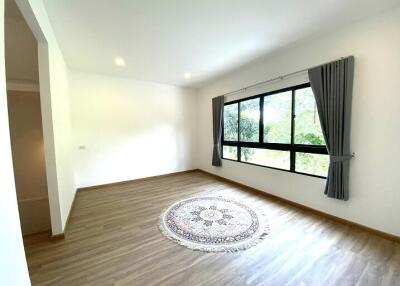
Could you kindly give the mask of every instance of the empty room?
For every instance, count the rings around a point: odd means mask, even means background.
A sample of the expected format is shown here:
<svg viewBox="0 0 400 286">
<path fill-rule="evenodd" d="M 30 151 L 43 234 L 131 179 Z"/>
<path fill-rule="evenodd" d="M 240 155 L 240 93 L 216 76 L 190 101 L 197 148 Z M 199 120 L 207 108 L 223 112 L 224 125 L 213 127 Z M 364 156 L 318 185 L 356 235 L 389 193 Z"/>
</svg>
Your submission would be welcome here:
<svg viewBox="0 0 400 286">
<path fill-rule="evenodd" d="M 223 285 L 298 286 L 400 285 L 400 170 L 397 163 L 400 155 L 400 0 L 262 0 L 148 1 L 126 0 L 0 0 L 0 286 L 51 285 L 128 285 L 219 286 Z"/>
</svg>

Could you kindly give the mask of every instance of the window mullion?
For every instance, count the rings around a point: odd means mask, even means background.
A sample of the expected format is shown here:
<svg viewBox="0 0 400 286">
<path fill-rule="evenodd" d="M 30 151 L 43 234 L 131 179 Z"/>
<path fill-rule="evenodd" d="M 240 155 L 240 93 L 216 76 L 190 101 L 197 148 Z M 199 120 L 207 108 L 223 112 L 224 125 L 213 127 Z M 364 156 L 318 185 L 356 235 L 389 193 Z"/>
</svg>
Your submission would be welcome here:
<svg viewBox="0 0 400 286">
<path fill-rule="evenodd" d="M 263 118 L 264 112 L 264 98 L 262 95 L 260 98 L 260 110 L 259 127 L 259 143 L 263 143 L 264 141 L 264 122 Z"/>
<path fill-rule="evenodd" d="M 290 171 L 294 172 L 295 170 L 295 160 L 296 156 L 294 148 L 294 143 L 295 125 L 295 91 L 296 90 L 292 89 L 292 96 L 291 115 L 291 139 L 290 158 Z"/>
<path fill-rule="evenodd" d="M 241 159 L 241 148 L 239 143 L 240 141 L 240 102 L 236 103 L 238 104 L 238 121 L 237 123 L 238 127 L 237 142 L 238 140 L 237 153 L 237 159 L 240 163 Z"/>
</svg>

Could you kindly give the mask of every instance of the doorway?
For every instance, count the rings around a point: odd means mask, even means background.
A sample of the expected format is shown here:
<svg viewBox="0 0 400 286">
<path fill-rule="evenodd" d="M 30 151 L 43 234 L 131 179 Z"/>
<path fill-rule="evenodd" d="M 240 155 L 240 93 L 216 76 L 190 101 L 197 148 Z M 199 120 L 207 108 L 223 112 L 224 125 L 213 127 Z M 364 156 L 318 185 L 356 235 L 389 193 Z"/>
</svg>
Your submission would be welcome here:
<svg viewBox="0 0 400 286">
<path fill-rule="evenodd" d="M 39 83 L 38 42 L 29 27 L 14 0 L 5 0 L 5 51 L 7 94 L 10 134 L 15 181 L 21 225 L 23 235 L 27 235 L 51 230 L 51 223 L 45 159 L 41 103 Z"/>
</svg>

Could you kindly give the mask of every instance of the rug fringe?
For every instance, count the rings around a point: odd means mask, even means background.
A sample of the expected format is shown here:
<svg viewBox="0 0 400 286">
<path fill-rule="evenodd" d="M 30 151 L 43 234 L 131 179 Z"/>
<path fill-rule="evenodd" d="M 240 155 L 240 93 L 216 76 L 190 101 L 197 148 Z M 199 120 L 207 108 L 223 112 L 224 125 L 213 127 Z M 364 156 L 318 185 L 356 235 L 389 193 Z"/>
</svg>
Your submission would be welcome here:
<svg viewBox="0 0 400 286">
<path fill-rule="evenodd" d="M 163 220 L 164 216 L 169 209 L 173 204 L 166 208 L 162 211 L 159 217 L 158 227 L 162 234 L 171 240 L 180 245 L 195 251 L 200 251 L 213 253 L 224 252 L 233 253 L 245 250 L 250 248 L 258 244 L 265 239 L 266 236 L 270 233 L 270 229 L 267 217 L 265 213 L 256 206 L 250 203 L 250 204 L 257 212 L 257 213 L 263 217 L 263 229 L 261 233 L 255 238 L 248 242 L 245 242 L 241 244 L 229 246 L 220 245 L 209 247 L 211 246 L 204 245 L 204 246 L 180 239 L 172 233 L 168 231 L 164 225 Z M 204 195 L 200 196 L 192 196 L 182 200 L 204 197 Z M 225 198 L 221 196 L 217 196 L 207 195 L 212 197 L 216 197 Z"/>
</svg>

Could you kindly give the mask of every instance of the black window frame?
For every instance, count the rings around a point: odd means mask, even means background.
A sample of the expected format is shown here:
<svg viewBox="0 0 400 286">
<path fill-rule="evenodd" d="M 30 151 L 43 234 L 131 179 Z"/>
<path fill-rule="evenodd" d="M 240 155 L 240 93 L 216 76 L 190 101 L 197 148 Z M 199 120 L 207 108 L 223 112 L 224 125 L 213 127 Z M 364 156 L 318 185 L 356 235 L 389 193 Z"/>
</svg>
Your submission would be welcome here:
<svg viewBox="0 0 400 286">
<path fill-rule="evenodd" d="M 311 87 L 310 83 L 306 83 L 260 94 L 228 102 L 224 104 L 224 107 L 233 104 L 238 104 L 238 132 L 237 141 L 224 141 L 224 123 L 223 125 L 222 136 L 221 140 L 222 144 L 221 149 L 222 159 L 247 164 L 278 170 L 314 177 L 326 179 L 326 177 L 308 173 L 298 172 L 295 169 L 296 153 L 307 153 L 327 155 L 328 153 L 325 145 L 295 144 L 294 140 L 295 134 L 295 91 L 301 89 Z M 291 91 L 292 102 L 291 109 L 291 143 L 264 143 L 264 122 L 263 117 L 264 101 L 264 97 L 279 93 L 288 92 L 286 91 Z M 260 98 L 260 109 L 259 132 L 259 142 L 240 142 L 240 102 L 241 102 L 256 98 Z M 241 147 L 255 148 L 271 150 L 288 151 L 290 152 L 290 168 L 289 170 L 247 162 L 241 160 Z M 224 158 L 223 153 L 223 146 L 232 146 L 237 147 L 237 160 Z"/>
</svg>

